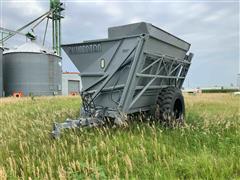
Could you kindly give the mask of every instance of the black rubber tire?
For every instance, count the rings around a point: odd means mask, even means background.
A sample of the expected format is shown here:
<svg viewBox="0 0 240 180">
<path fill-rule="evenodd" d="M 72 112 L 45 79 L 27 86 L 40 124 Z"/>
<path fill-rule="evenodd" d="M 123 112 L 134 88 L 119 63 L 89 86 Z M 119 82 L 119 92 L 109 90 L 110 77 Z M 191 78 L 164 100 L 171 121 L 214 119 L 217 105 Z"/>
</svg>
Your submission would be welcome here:
<svg viewBox="0 0 240 180">
<path fill-rule="evenodd" d="M 155 113 L 155 118 L 160 121 L 163 122 L 169 123 L 174 121 L 175 122 L 183 123 L 184 122 L 185 108 L 184 99 L 181 90 L 175 87 L 169 86 L 171 87 L 164 88 L 161 90 L 158 96 L 156 104 L 157 104 L 156 110 Z"/>
</svg>

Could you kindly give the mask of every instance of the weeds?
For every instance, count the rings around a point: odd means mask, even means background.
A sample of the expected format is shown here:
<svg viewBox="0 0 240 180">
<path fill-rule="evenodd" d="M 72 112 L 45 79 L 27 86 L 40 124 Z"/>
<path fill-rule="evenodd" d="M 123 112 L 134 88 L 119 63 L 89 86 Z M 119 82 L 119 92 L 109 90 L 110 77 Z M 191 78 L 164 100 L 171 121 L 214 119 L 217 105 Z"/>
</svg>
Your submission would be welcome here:
<svg viewBox="0 0 240 180">
<path fill-rule="evenodd" d="M 119 128 L 104 127 L 96 129 L 85 129 L 67 130 L 63 133 L 60 140 L 54 140 L 49 137 L 52 127 L 53 121 L 64 121 L 67 117 L 74 118 L 79 117 L 79 110 L 80 102 L 78 97 L 40 97 L 18 99 L 12 98 L 2 99 L 0 106 L 1 110 L 0 133 L 0 179 L 30 179 L 111 179 L 173 179 L 177 178 L 182 179 L 235 179 L 240 178 L 240 130 L 239 97 L 234 97 L 228 94 L 204 94 L 195 96 L 185 95 L 186 105 L 186 122 L 184 126 L 179 128 L 168 128 L 162 127 L 159 123 L 146 121 L 136 122 L 130 122 L 127 127 Z"/>
</svg>

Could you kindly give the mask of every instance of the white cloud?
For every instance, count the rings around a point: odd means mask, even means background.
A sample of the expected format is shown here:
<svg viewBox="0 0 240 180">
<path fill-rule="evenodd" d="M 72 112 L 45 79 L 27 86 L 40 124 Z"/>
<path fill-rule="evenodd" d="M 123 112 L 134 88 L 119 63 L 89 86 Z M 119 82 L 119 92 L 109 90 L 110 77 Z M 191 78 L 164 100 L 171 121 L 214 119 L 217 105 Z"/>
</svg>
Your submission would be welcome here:
<svg viewBox="0 0 240 180">
<path fill-rule="evenodd" d="M 103 5 L 102 7 L 104 12 L 105 11 L 109 16 L 113 17 L 117 17 L 122 16 L 122 12 L 123 13 L 121 9 L 116 5 L 118 4 L 110 3 L 101 4 Z"/>
<path fill-rule="evenodd" d="M 130 19 L 129 22 L 130 23 L 135 23 L 143 21 L 143 19 L 139 17 L 134 17 Z"/>
<path fill-rule="evenodd" d="M 43 4 L 40 1 L 36 0 L 26 1 L 28 2 L 23 1 L 19 1 L 19 2 L 13 0 L 3 1 L 3 9 L 5 5 L 6 6 L 14 12 L 14 11 L 21 12 L 21 15 L 28 16 L 37 16 L 41 14 L 45 11 L 41 4 Z"/>
<path fill-rule="evenodd" d="M 193 3 L 182 3 L 178 2 L 180 3 L 174 3 L 170 4 L 168 9 L 170 12 L 170 13 L 175 15 L 179 17 L 179 19 L 187 19 L 196 17 L 201 15 L 207 12 L 209 9 L 207 5 L 202 3 L 197 2 Z"/>
<path fill-rule="evenodd" d="M 219 10 L 221 11 L 214 12 L 204 18 L 203 21 L 208 22 L 215 22 L 220 21 L 220 20 L 228 15 L 228 11 L 226 10 Z"/>
</svg>

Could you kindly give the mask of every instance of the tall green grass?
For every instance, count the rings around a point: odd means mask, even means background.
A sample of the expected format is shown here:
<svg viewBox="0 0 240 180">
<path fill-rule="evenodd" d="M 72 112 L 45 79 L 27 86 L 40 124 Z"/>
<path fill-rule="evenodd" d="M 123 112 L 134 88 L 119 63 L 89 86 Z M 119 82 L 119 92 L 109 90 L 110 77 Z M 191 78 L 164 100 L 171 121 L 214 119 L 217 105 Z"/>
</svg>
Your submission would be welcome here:
<svg viewBox="0 0 240 180">
<path fill-rule="evenodd" d="M 79 110 L 80 102 L 79 97 L 60 97 L 38 98 L 33 99 L 29 98 L 17 99 L 9 98 L 1 100 L 0 129 L 0 179 L 27 179 L 27 178 L 38 179 L 158 179 L 240 179 L 240 114 L 239 110 L 240 104 L 240 98 L 227 94 L 205 94 L 201 95 L 186 95 L 185 99 L 186 103 L 186 124 L 183 128 L 170 129 L 166 129 L 156 122 L 151 123 L 145 122 L 131 122 L 128 127 L 116 128 L 105 127 L 94 129 L 77 129 L 73 131 L 65 131 L 60 140 L 54 140 L 50 138 L 50 134 L 53 121 L 64 121 L 67 117 L 74 118 L 79 117 Z"/>
</svg>

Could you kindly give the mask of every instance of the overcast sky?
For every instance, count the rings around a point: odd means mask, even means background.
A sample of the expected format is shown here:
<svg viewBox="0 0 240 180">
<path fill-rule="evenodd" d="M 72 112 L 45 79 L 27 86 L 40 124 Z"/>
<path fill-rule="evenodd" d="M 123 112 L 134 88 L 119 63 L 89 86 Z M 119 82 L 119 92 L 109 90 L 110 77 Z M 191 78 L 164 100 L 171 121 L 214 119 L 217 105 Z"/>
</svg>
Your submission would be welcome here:
<svg viewBox="0 0 240 180">
<path fill-rule="evenodd" d="M 64 44 L 68 43 L 79 42 L 92 39 L 107 38 L 107 28 L 113 26 L 143 21 L 151 23 L 183 39 L 192 44 L 190 51 L 194 53 L 194 58 L 184 86 L 196 87 L 200 86 L 202 87 L 218 85 L 228 86 L 232 83 L 236 85 L 237 74 L 239 70 L 239 1 L 158 1 L 129 1 L 125 0 L 111 1 L 95 1 L 64 0 L 65 7 L 64 18 L 62 22 L 62 38 Z M 31 0 L 1 0 L 1 19 L 0 26 L 12 29 L 16 29 L 22 26 L 31 20 L 41 15 L 49 9 L 49 1 Z M 63 52 L 63 71 L 77 71 L 67 56 Z M 8 41 L 7 46 L 13 46 L 13 42 L 21 43 L 24 42 L 25 38 L 16 37 L 15 40 Z M 36 30 L 40 40 L 43 33 L 45 23 Z M 51 41 L 49 33 L 48 38 L 49 45 Z"/>
</svg>

